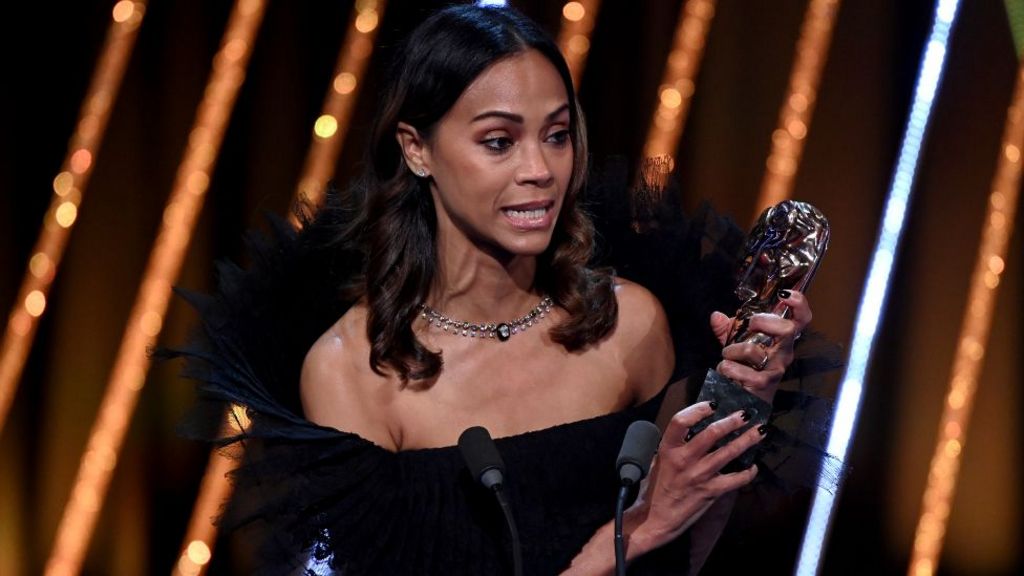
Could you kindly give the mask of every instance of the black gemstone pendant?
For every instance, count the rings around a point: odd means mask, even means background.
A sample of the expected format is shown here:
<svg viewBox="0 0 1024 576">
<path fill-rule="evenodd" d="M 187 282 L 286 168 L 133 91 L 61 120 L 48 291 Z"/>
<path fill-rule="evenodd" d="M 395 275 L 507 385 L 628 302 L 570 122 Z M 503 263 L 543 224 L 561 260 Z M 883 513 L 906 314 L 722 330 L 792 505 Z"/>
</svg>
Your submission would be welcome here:
<svg viewBox="0 0 1024 576">
<path fill-rule="evenodd" d="M 510 338 L 511 334 L 511 327 L 506 323 L 502 323 L 497 326 L 496 332 L 499 340 L 502 341 L 506 341 Z"/>
</svg>

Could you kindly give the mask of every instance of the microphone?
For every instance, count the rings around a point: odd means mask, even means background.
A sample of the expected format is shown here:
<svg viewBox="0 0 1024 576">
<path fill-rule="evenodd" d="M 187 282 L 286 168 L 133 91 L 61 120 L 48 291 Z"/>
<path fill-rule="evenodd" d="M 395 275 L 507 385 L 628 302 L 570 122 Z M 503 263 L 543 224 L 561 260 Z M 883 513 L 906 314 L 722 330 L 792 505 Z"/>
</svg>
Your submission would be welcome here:
<svg viewBox="0 0 1024 576">
<path fill-rule="evenodd" d="M 467 429 L 459 436 L 458 445 L 464 460 L 473 478 L 494 493 L 504 515 L 511 540 L 514 572 L 515 576 L 522 576 L 522 557 L 521 546 L 517 529 L 510 505 L 503 491 L 505 466 L 495 444 L 486 428 L 476 426 Z"/>
<path fill-rule="evenodd" d="M 623 486 L 631 486 L 645 477 L 649 470 L 651 461 L 656 451 L 660 438 L 660 430 L 651 422 L 639 420 L 632 423 L 627 430 L 616 463 L 616 467 L 619 473 L 620 481 Z"/>
<path fill-rule="evenodd" d="M 488 431 L 484 427 L 476 426 L 467 429 L 459 436 L 458 445 L 473 478 L 490 490 L 501 490 L 505 468 L 504 463 Z"/>
<path fill-rule="evenodd" d="M 616 507 L 614 525 L 614 541 L 617 576 L 626 576 L 625 552 L 623 533 L 623 518 L 625 503 L 631 487 L 644 478 L 649 470 L 652 459 L 657 449 L 661 434 L 657 426 L 650 422 L 640 420 L 632 423 L 627 430 L 616 463 L 616 467 L 620 480 L 620 487 Z"/>
</svg>

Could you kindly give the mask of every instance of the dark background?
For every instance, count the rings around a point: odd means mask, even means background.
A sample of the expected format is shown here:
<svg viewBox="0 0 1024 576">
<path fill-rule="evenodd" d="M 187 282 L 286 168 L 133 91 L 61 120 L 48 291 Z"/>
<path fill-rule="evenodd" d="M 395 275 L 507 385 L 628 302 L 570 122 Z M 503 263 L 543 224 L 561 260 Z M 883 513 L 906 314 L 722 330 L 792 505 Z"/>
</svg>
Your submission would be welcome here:
<svg viewBox="0 0 1024 576">
<path fill-rule="evenodd" d="M 0 574 L 36 574 L 44 565 L 110 370 L 231 5 L 227 0 L 151 2 L 9 419 L 0 433 Z M 826 554 L 825 574 L 905 573 L 981 229 L 1017 63 L 1005 5 L 997 0 L 974 0 L 961 8 L 922 161 L 850 461 L 852 467 Z M 851 0 L 842 4 L 793 196 L 822 208 L 833 224 L 833 244 L 811 294 L 817 328 L 847 344 L 932 16 L 931 1 Z M 289 204 L 348 22 L 352 2 L 270 2 L 179 283 L 197 291 L 211 288 L 215 258 L 243 261 L 242 232 L 262 222 L 261 211 L 284 214 Z M 0 115 L 0 308 L 11 310 L 110 19 L 111 2 L 46 3 L 5 3 L 0 18 Z M 806 4 L 805 0 L 719 1 L 675 170 L 688 208 L 707 200 L 745 226 L 751 220 Z M 1021 244 L 1019 231 L 1011 243 L 939 574 L 1010 574 L 1024 571 L 1021 540 L 1021 328 Z M 176 365 L 152 368 L 88 554 L 86 574 L 164 574 L 175 562 L 208 453 L 176 436 L 173 427 L 192 400 L 190 386 L 176 378 Z M 592 156 L 599 163 L 614 156 L 639 157 L 681 1 L 637 2 L 606 0 L 600 9 L 580 95 L 588 119 Z M 441 2 L 389 1 L 375 51 L 338 166 L 339 183 L 356 174 L 374 105 L 377 75 L 392 45 Z M 749 558 L 769 557 L 769 574 L 791 565 L 803 512 L 798 509 L 746 540 Z M 176 300 L 164 324 L 161 343 L 181 342 L 196 317 Z M 512 3 L 557 35 L 562 2 L 523 1 Z M 228 572 L 236 545 L 219 542 L 211 568 Z"/>
</svg>

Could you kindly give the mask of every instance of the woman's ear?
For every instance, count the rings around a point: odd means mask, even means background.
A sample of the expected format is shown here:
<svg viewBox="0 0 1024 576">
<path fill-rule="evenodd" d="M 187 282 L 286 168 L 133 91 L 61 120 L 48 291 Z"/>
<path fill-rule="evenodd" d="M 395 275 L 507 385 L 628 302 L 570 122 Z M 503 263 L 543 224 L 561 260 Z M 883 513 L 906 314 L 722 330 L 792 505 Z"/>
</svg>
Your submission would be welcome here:
<svg viewBox="0 0 1024 576">
<path fill-rule="evenodd" d="M 414 174 L 422 179 L 430 176 L 429 159 L 429 152 L 426 141 L 416 128 L 404 122 L 398 122 L 396 132 L 396 139 L 401 149 L 407 165 Z"/>
</svg>

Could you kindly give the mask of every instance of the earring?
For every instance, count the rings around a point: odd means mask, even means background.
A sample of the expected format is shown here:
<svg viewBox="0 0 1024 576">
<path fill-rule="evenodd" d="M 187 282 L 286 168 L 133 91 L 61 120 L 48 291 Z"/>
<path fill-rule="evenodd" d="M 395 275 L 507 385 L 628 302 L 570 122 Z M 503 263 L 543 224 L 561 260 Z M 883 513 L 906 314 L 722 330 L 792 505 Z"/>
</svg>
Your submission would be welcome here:
<svg viewBox="0 0 1024 576">
<path fill-rule="evenodd" d="M 416 170 L 416 175 L 422 178 L 426 178 L 427 174 L 426 170 L 421 167 Z"/>
</svg>

